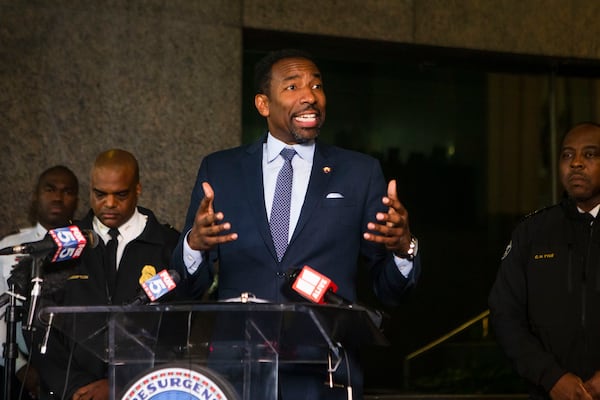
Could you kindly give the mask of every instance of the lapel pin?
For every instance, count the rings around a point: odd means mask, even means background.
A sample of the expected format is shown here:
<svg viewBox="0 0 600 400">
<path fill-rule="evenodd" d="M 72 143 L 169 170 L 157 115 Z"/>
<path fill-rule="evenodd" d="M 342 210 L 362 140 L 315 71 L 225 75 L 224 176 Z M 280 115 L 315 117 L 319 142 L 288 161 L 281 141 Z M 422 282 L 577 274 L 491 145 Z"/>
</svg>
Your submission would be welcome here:
<svg viewBox="0 0 600 400">
<path fill-rule="evenodd" d="M 324 167 L 323 168 L 323 172 L 326 174 L 330 173 L 332 169 L 330 168 L 332 167 L 326 166 Z"/>
</svg>

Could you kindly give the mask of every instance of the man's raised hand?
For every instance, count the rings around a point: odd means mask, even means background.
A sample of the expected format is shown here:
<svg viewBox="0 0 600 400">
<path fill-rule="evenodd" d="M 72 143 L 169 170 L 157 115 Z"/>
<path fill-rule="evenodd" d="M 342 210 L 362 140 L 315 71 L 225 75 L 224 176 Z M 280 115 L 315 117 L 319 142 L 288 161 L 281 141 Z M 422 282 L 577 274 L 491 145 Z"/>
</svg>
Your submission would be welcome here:
<svg viewBox="0 0 600 400">
<path fill-rule="evenodd" d="M 223 222 L 224 216 L 222 212 L 215 212 L 213 207 L 214 197 L 214 191 L 208 182 L 203 182 L 202 187 L 205 195 L 200 204 L 197 211 L 192 228 L 187 238 L 190 248 L 201 251 L 207 251 L 219 244 L 226 243 L 237 239 L 237 233 L 227 233 L 231 228 L 230 222 Z"/>
</svg>

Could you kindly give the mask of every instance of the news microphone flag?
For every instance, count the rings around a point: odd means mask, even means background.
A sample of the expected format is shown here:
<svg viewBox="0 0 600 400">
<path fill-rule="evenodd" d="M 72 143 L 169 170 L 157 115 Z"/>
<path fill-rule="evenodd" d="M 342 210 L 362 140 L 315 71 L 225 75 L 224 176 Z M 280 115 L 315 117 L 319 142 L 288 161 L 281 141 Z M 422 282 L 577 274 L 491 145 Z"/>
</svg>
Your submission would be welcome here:
<svg viewBox="0 0 600 400">
<path fill-rule="evenodd" d="M 292 288 L 301 295 L 311 301 L 320 304 L 325 304 L 324 297 L 328 290 L 336 292 L 339 287 L 328 278 L 310 267 L 305 265 L 300 272 L 292 285 Z"/>
<path fill-rule="evenodd" d="M 171 291 L 176 287 L 176 283 L 166 269 L 161 271 L 155 275 L 151 277 L 142 283 L 142 287 L 147 296 L 151 301 L 155 301 L 166 294 Z"/>
<path fill-rule="evenodd" d="M 71 226 L 58 228 L 50 230 L 48 232 L 57 247 L 52 257 L 51 262 L 59 262 L 77 258 L 80 257 L 87 243 L 86 238 L 78 227 L 74 225 Z"/>
</svg>

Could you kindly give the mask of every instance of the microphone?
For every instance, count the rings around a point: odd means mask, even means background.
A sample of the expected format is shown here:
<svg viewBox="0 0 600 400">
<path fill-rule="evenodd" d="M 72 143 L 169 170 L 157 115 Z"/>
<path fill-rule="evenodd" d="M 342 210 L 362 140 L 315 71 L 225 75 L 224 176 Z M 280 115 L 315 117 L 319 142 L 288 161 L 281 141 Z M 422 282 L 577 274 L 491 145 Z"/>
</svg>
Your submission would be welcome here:
<svg viewBox="0 0 600 400">
<path fill-rule="evenodd" d="M 75 225 L 57 228 L 49 230 L 45 237 L 40 241 L 24 243 L 19 245 L 6 247 L 0 250 L 0 255 L 23 254 L 34 254 L 55 252 L 51 258 L 51 262 L 59 262 L 80 257 L 85 246 L 96 247 L 99 241 L 98 235 L 93 230 L 81 230 Z"/>
<path fill-rule="evenodd" d="M 11 291 L 7 291 L 0 295 L 0 308 L 7 304 L 11 299 L 13 297 L 18 298 L 16 299 L 23 301 L 27 299 L 23 296 L 22 296 L 17 293 Z"/>
<path fill-rule="evenodd" d="M 378 329 L 382 329 L 384 319 L 389 318 L 387 314 L 383 312 L 351 301 L 337 294 L 337 285 L 328 278 L 310 267 L 306 265 L 301 269 L 293 270 L 290 274 L 290 280 L 293 280 L 292 289 L 312 302 L 320 304 L 328 304 L 340 306 L 349 306 L 356 309 L 365 311 L 371 320 Z"/>
<path fill-rule="evenodd" d="M 168 270 L 165 269 L 161 271 L 145 280 L 141 285 L 143 291 L 132 300 L 123 305 L 141 305 L 156 301 L 174 290 L 177 284 L 180 280 L 180 276 L 178 272 L 174 270 Z"/>
<path fill-rule="evenodd" d="M 25 243 L 21 245 L 10 247 L 0 250 L 0 254 L 12 254 L 16 253 L 33 254 L 54 253 L 49 259 L 52 263 L 65 261 L 75 259 L 80 257 L 86 245 L 94 247 L 99 243 L 98 235 L 92 231 L 86 231 L 85 235 L 76 225 L 71 226 L 51 229 L 42 240 L 35 242 Z M 30 297 L 30 305 L 26 325 L 22 328 L 29 331 L 33 329 L 33 321 L 38 302 L 41 295 L 42 285 L 44 280 L 42 276 L 42 257 L 34 259 L 32 263 L 31 281 L 32 287 Z M 11 251 L 14 253 L 3 253 L 3 251 Z"/>
<path fill-rule="evenodd" d="M 293 279 L 292 289 L 299 294 L 312 302 L 319 304 L 348 305 L 352 305 L 352 302 L 344 298 L 336 293 L 338 288 L 330 279 L 310 267 L 306 265 L 300 270 L 296 270 L 291 273 L 290 279 Z"/>
</svg>

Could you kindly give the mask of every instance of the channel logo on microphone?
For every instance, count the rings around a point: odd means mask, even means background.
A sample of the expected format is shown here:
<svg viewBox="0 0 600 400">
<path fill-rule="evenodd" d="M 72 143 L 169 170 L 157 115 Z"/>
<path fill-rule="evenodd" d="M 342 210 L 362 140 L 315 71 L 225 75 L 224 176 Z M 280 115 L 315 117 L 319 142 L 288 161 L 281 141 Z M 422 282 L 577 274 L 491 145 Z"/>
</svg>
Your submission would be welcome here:
<svg viewBox="0 0 600 400">
<path fill-rule="evenodd" d="M 149 278 L 142 283 L 142 287 L 150 300 L 150 301 L 154 301 L 172 290 L 176 287 L 176 284 L 167 270 L 166 269 L 161 271 L 157 274 Z"/>
<path fill-rule="evenodd" d="M 83 234 L 77 226 L 72 225 L 70 226 L 53 229 L 48 232 L 52 238 L 57 247 L 57 249 L 52 258 L 51 262 L 59 262 L 77 258 L 80 257 L 86 245 L 87 241 Z"/>
<path fill-rule="evenodd" d="M 304 297 L 313 302 L 321 304 L 325 304 L 324 297 L 328 290 L 337 291 L 337 286 L 328 278 L 310 267 L 305 265 L 300 272 L 297 278 L 294 282 L 292 286 L 293 289 Z"/>
</svg>

